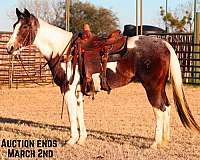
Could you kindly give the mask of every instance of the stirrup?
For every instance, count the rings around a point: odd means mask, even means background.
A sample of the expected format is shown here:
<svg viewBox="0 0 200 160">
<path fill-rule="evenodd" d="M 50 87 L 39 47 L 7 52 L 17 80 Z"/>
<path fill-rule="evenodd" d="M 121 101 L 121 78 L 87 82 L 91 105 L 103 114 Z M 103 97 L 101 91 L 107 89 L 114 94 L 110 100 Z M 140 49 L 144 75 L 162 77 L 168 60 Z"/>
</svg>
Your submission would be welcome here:
<svg viewBox="0 0 200 160">
<path fill-rule="evenodd" d="M 92 80 L 88 82 L 85 80 L 82 86 L 82 90 L 81 88 L 83 94 L 87 96 L 91 96 L 92 98 L 93 99 L 94 99 L 95 91 L 94 83 L 93 80 Z"/>
<path fill-rule="evenodd" d="M 108 95 L 109 93 L 110 95 L 111 89 L 108 84 L 107 82 L 107 78 L 102 74 L 101 76 L 100 74 L 101 82 L 101 90 L 107 91 Z"/>
</svg>

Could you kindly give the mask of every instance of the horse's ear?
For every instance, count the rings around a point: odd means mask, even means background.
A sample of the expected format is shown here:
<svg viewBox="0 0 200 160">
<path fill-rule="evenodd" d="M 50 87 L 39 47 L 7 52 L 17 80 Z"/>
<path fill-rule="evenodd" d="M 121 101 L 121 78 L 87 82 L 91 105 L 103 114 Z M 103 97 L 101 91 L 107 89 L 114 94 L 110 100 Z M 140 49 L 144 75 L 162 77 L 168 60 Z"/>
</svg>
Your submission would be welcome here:
<svg viewBox="0 0 200 160">
<path fill-rule="evenodd" d="M 16 8 L 16 14 L 18 18 L 21 18 L 22 17 L 22 13 L 20 12 L 18 8 Z"/>
<path fill-rule="evenodd" d="M 30 17 L 30 13 L 25 7 L 24 12 L 24 16 L 28 18 Z"/>
</svg>

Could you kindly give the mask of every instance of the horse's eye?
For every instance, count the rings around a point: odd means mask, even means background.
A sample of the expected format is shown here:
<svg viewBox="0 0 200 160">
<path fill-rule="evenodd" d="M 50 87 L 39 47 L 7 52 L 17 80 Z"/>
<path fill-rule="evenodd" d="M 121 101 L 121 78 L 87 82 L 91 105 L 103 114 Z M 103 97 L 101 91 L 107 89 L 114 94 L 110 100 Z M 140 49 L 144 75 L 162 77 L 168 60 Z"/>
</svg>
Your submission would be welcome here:
<svg viewBox="0 0 200 160">
<path fill-rule="evenodd" d="M 23 29 L 27 29 L 28 27 L 28 25 L 23 25 Z"/>
</svg>

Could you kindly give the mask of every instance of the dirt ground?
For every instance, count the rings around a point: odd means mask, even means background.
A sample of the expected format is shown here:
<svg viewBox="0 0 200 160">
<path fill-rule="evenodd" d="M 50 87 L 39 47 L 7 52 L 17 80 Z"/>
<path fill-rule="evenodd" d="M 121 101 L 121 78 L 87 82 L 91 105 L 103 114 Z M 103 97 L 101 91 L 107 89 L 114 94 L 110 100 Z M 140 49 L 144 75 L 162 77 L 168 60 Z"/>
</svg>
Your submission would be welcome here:
<svg viewBox="0 0 200 160">
<path fill-rule="evenodd" d="M 149 148 L 153 141 L 155 125 L 155 121 L 153 111 L 148 101 L 144 90 L 140 83 L 134 83 L 129 85 L 112 91 L 110 95 L 104 92 L 98 93 L 93 101 L 86 97 L 84 110 L 85 116 L 85 121 L 88 133 L 88 138 L 85 146 L 73 145 L 75 146 L 67 146 L 66 141 L 69 137 L 69 124 L 66 106 L 64 109 L 64 118 L 60 119 L 62 97 L 57 87 L 50 86 L 31 88 L 7 89 L 3 87 L 0 91 L 0 142 L 4 139 L 19 140 L 43 140 L 48 139 L 57 141 L 57 147 L 42 148 L 53 150 L 54 156 L 50 159 L 66 160 L 70 159 L 75 160 L 111 159 L 116 160 L 131 159 L 129 160 L 158 159 L 192 159 L 200 159 L 200 135 L 191 133 L 183 127 L 173 104 L 171 87 L 167 86 L 168 96 L 172 104 L 171 135 L 171 142 L 168 147 L 158 150 L 154 150 Z M 196 120 L 200 125 L 200 88 L 197 87 L 185 86 L 185 92 L 189 105 Z M 0 159 L 7 159 L 8 148 L 0 147 Z M 42 159 L 36 156 L 34 159 Z"/>
</svg>

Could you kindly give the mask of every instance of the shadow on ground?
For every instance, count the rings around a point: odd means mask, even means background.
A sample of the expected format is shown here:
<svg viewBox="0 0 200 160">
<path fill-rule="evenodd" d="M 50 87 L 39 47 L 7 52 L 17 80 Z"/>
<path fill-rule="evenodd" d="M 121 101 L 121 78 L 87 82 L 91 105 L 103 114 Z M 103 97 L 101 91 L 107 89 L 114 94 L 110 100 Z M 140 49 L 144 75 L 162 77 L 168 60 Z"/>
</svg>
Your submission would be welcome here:
<svg viewBox="0 0 200 160">
<path fill-rule="evenodd" d="M 122 144 L 127 143 L 136 146 L 134 147 L 144 148 L 142 149 L 148 148 L 153 141 L 153 140 L 154 139 L 141 136 L 136 136 L 124 134 L 111 133 L 109 132 L 99 131 L 90 129 L 88 130 L 87 130 L 89 139 L 91 136 L 92 138 L 104 141 L 113 142 L 120 144 Z M 25 125 L 31 127 L 35 127 L 44 129 L 47 128 L 51 130 L 55 130 L 63 132 L 70 132 L 70 127 L 65 126 L 61 126 L 36 122 L 30 121 L 31 120 L 26 120 L 11 118 L 0 117 L 0 123 L 10 124 Z M 33 134 L 29 133 L 29 132 L 14 128 L 8 127 L 0 127 L 0 131 L 13 132 L 11 133 L 19 134 L 21 135 L 30 137 L 33 136 Z M 34 134 L 34 136 L 38 137 L 42 137 L 46 139 L 54 139 L 58 141 L 61 145 L 65 145 L 66 144 L 66 140 L 59 139 L 58 137 L 49 137 L 49 136 L 44 134 L 36 135 Z"/>
</svg>

